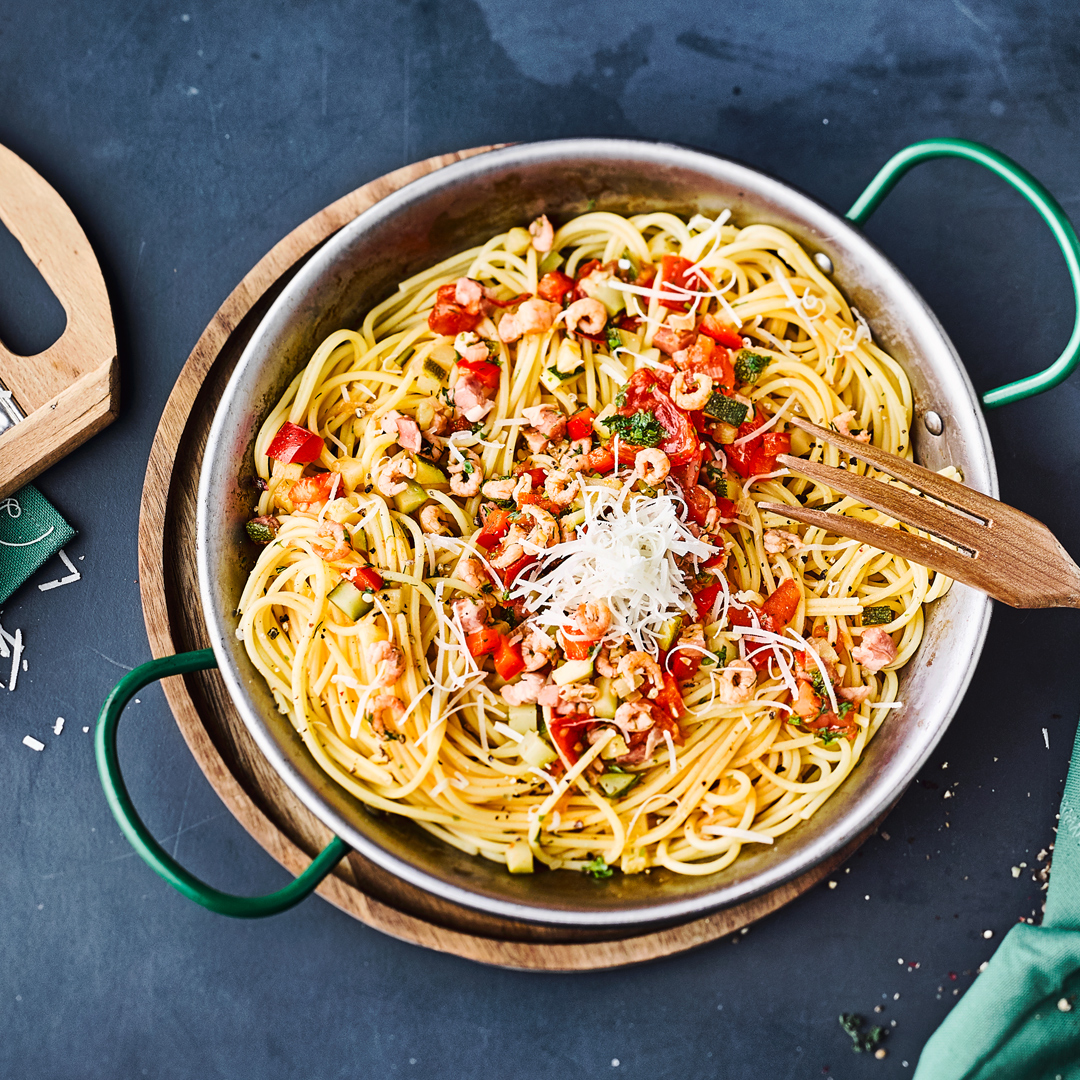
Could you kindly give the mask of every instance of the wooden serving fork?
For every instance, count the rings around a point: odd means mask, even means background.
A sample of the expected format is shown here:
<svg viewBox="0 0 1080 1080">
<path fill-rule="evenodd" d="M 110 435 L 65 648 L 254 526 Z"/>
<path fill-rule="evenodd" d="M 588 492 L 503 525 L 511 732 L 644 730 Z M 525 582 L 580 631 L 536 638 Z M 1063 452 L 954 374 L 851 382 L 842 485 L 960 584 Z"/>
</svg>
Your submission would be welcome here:
<svg viewBox="0 0 1080 1080">
<path fill-rule="evenodd" d="M 759 503 L 757 509 L 840 534 L 928 567 L 1018 608 L 1080 607 L 1080 569 L 1043 523 L 1008 505 L 879 448 L 791 416 L 788 421 L 819 440 L 833 444 L 851 456 L 867 462 L 923 494 L 917 494 L 850 471 L 783 454 L 776 460 L 787 468 L 948 543 L 949 547 L 907 532 L 836 513 L 777 503 Z"/>
</svg>

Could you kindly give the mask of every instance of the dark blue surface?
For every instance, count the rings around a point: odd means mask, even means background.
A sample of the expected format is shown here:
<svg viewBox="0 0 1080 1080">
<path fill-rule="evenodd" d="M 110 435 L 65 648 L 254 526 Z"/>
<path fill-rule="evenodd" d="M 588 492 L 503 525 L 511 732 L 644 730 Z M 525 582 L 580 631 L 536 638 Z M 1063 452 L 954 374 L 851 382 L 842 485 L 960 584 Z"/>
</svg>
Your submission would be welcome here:
<svg viewBox="0 0 1080 1080">
<path fill-rule="evenodd" d="M 730 5 L 675 3 L 231 3 L 43 3 L 0 5 L 0 139 L 45 175 L 75 210 L 102 263 L 114 306 L 124 376 L 121 419 L 39 482 L 82 534 L 69 548 L 84 579 L 52 593 L 24 587 L 0 614 L 7 629 L 23 628 L 28 666 L 13 695 L 0 687 L 0 1077 L 524 1077 L 585 1076 L 778 1078 L 910 1076 L 920 1048 L 1011 923 L 1042 906 L 1037 883 L 1009 871 L 1050 843 L 1080 697 L 1076 613 L 997 611 L 975 682 L 938 753 L 884 826 L 840 875 L 734 940 L 631 971 L 568 977 L 505 973 L 383 938 L 317 899 L 275 919 L 248 925 L 212 915 L 177 896 L 132 854 L 105 808 L 85 727 L 122 671 L 149 658 L 136 579 L 136 527 L 143 472 L 159 414 L 191 346 L 232 285 L 288 230 L 356 185 L 410 161 L 470 144 L 606 133 L 681 141 L 750 161 L 844 210 L 890 153 L 919 137 L 953 135 L 986 141 L 1032 169 L 1074 216 L 1080 216 L 1080 17 L 1073 3 L 941 0 Z M 1060 258 L 1035 214 L 1012 192 L 971 165 L 935 162 L 905 179 L 867 228 L 938 312 L 981 390 L 1046 365 L 1067 339 L 1073 304 Z M 234 892 L 272 890 L 286 878 L 228 814 L 195 766 L 157 689 L 147 689 L 126 716 L 120 751 L 133 795 L 147 822 L 193 871 Z M 988 415 L 1005 498 L 1046 521 L 1076 555 L 1079 378 L 1042 397 Z M 9 287 L 12 244 L 0 243 L 0 330 L 21 341 L 56 332 L 55 314 L 24 278 Z M 853 1054 L 835 1020 L 841 1010 L 896 1023 L 884 1062 Z M 20 745 L 28 732 L 49 744 L 39 755 Z M 35 581 L 62 574 L 55 560 Z"/>
</svg>

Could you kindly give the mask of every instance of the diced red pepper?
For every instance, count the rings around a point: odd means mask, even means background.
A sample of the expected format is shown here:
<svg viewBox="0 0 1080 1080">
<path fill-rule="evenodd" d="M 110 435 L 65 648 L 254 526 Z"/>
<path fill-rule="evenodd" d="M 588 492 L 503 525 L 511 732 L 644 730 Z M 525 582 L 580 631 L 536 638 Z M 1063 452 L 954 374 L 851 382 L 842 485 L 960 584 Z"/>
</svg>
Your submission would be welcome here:
<svg viewBox="0 0 1080 1080">
<path fill-rule="evenodd" d="M 584 660 L 590 658 L 597 644 L 597 639 L 589 640 L 580 638 L 580 632 L 573 627 L 563 626 L 560 641 L 565 655 L 568 660 Z"/>
<path fill-rule="evenodd" d="M 691 518 L 695 523 L 702 527 L 706 525 L 709 512 L 714 508 L 715 502 L 714 498 L 708 490 L 699 485 L 687 489 L 684 488 L 683 492 Z"/>
<path fill-rule="evenodd" d="M 687 366 L 690 371 L 708 375 L 713 381 L 715 391 L 733 392 L 736 382 L 733 365 L 728 349 L 715 343 L 711 337 L 699 333 L 687 352 Z"/>
<path fill-rule="evenodd" d="M 567 432 L 570 439 L 574 441 L 591 438 L 593 431 L 593 424 L 596 414 L 591 408 L 583 408 L 567 420 Z"/>
<path fill-rule="evenodd" d="M 721 518 L 734 519 L 737 515 L 737 505 L 733 500 L 723 497 L 717 498 L 717 505 Z"/>
<path fill-rule="evenodd" d="M 752 434 L 765 423 L 767 418 L 763 412 L 754 412 L 739 426 L 737 435 L 736 442 L 724 448 L 729 466 L 741 477 L 746 478 L 754 474 L 752 470 L 752 460 L 755 450 L 763 444 L 756 439 L 752 439 L 739 445 L 738 440 Z"/>
<path fill-rule="evenodd" d="M 575 281 L 567 275 L 559 271 L 554 271 L 543 275 L 538 284 L 537 296 L 549 302 L 561 303 L 563 296 L 575 289 Z"/>
<path fill-rule="evenodd" d="M 370 567 L 355 567 L 347 571 L 344 575 L 349 580 L 363 590 L 380 591 L 383 587 L 384 581 L 381 575 L 374 569 Z"/>
<path fill-rule="evenodd" d="M 535 505 L 540 509 L 552 514 L 557 514 L 565 508 L 545 497 L 542 491 L 538 492 L 526 492 L 517 496 L 517 502 L 519 507 L 527 505 Z"/>
<path fill-rule="evenodd" d="M 742 349 L 744 345 L 743 339 L 737 331 L 722 324 L 711 314 L 706 314 L 699 326 L 700 332 L 705 334 L 721 345 L 731 349 Z"/>
<path fill-rule="evenodd" d="M 535 468 L 526 471 L 529 476 L 534 489 L 542 488 L 546 481 L 547 471 L 542 468 Z"/>
<path fill-rule="evenodd" d="M 460 371 L 470 376 L 482 385 L 489 389 L 494 390 L 499 387 L 501 370 L 499 365 L 490 361 L 483 360 L 478 362 L 472 362 L 464 360 L 458 360 L 458 367 Z"/>
<path fill-rule="evenodd" d="M 714 583 L 692 592 L 692 598 L 698 614 L 699 621 L 705 621 L 709 618 L 717 597 L 722 592 L 720 583 Z"/>
<path fill-rule="evenodd" d="M 473 330 L 483 317 L 481 313 L 471 314 L 456 301 L 456 287 L 453 283 L 439 287 L 435 305 L 428 318 L 429 327 L 434 333 L 446 336 L 455 336 L 459 333 Z"/>
<path fill-rule="evenodd" d="M 501 571 L 505 588 L 510 589 L 514 584 L 518 576 L 529 566 L 536 561 L 537 556 L 534 554 L 526 554 L 506 569 Z"/>
<path fill-rule="evenodd" d="M 486 626 L 480 630 L 466 635 L 466 643 L 471 655 L 475 658 L 493 653 L 499 647 L 502 636 L 494 627 Z"/>
<path fill-rule="evenodd" d="M 778 622 L 781 628 L 789 623 L 796 613 L 800 600 L 799 589 L 793 580 L 785 579 L 770 595 L 762 605 L 762 612 Z"/>
<path fill-rule="evenodd" d="M 661 261 L 661 275 L 663 285 L 668 284 L 700 292 L 701 282 L 696 274 L 687 280 L 687 272 L 695 265 L 689 260 L 679 255 L 663 255 Z M 676 310 L 685 310 L 687 301 L 682 299 L 660 299 L 661 305 Z"/>
<path fill-rule="evenodd" d="M 624 315 L 618 318 L 616 322 L 617 327 L 628 332 L 635 333 L 640 329 L 641 321 L 640 317 Z"/>
<path fill-rule="evenodd" d="M 594 717 L 584 715 L 573 714 L 564 716 L 552 716 L 548 726 L 548 734 L 562 754 L 571 765 L 576 763 L 585 747 L 585 726 L 595 721 Z"/>
<path fill-rule="evenodd" d="M 581 460 L 580 471 L 604 474 L 612 472 L 615 464 L 614 454 L 610 446 L 599 446 L 588 452 Z"/>
<path fill-rule="evenodd" d="M 510 511 L 505 509 L 497 508 L 490 511 L 480 532 L 476 537 L 476 544 L 488 550 L 496 547 L 509 530 L 510 524 Z"/>
<path fill-rule="evenodd" d="M 685 714 L 685 706 L 677 678 L 671 673 L 663 671 L 663 685 L 657 689 L 657 697 L 649 699 L 653 705 L 665 711 L 672 720 L 677 721 Z M 676 729 L 667 728 L 675 737 L 674 741 L 681 745 L 682 741 L 682 734 L 676 724 Z"/>
<path fill-rule="evenodd" d="M 669 666 L 671 673 L 677 680 L 682 681 L 692 678 L 697 672 L 703 659 L 700 653 L 688 651 L 677 651 L 670 658 L 670 663 L 663 662 L 661 666 Z"/>
<path fill-rule="evenodd" d="M 770 432 L 762 436 L 762 443 L 754 448 L 750 462 L 750 475 L 763 475 L 776 471 L 777 467 L 776 457 L 781 454 L 789 454 L 791 447 L 790 435 L 786 433 L 776 433 Z"/>
<path fill-rule="evenodd" d="M 505 680 L 510 680 L 522 672 L 525 668 L 520 643 L 510 644 L 508 636 L 500 634 L 498 646 L 494 654 L 494 663 L 497 673 Z"/>
<path fill-rule="evenodd" d="M 295 463 L 311 463 L 319 458 L 325 446 L 322 438 L 308 429 L 286 421 L 277 432 L 267 449 L 267 456 L 284 464 Z"/>
</svg>

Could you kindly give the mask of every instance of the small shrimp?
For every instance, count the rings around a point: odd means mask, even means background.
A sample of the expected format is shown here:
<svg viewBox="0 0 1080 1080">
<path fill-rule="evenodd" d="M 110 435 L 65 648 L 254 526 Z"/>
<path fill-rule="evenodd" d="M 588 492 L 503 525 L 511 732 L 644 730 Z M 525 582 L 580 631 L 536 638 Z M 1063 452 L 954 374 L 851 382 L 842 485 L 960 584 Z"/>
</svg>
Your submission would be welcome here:
<svg viewBox="0 0 1080 1080">
<path fill-rule="evenodd" d="M 722 704 L 729 705 L 745 703 L 753 697 L 758 674 L 749 662 L 741 659 L 735 659 L 724 668 L 719 677 L 718 695 Z"/>
<path fill-rule="evenodd" d="M 575 616 L 577 625 L 584 637 L 593 641 L 597 640 L 605 634 L 610 627 L 612 619 L 612 615 L 609 607 L 602 599 L 592 603 L 584 603 L 578 606 Z"/>
<path fill-rule="evenodd" d="M 469 313 L 475 315 L 480 313 L 480 303 L 484 296 L 484 288 L 478 281 L 465 277 L 460 277 L 454 282 L 455 288 L 455 302 L 462 307 Z"/>
<path fill-rule="evenodd" d="M 318 530 L 318 536 L 332 540 L 331 545 L 325 545 L 316 541 L 312 543 L 312 550 L 325 561 L 330 562 L 342 559 L 353 550 L 346 536 L 344 528 L 340 523 L 324 519 Z"/>
<path fill-rule="evenodd" d="M 685 650 L 689 656 L 701 656 L 702 652 L 696 650 L 706 651 L 707 647 L 704 628 L 701 623 L 692 623 L 682 629 L 676 643 L 675 651 L 683 651 L 679 648 L 683 646 L 689 647 Z"/>
<path fill-rule="evenodd" d="M 662 450 L 649 448 L 640 451 L 635 455 L 634 470 L 634 476 L 651 487 L 657 487 L 666 479 L 670 471 L 670 460 Z"/>
<path fill-rule="evenodd" d="M 503 479 L 497 479 L 487 480 L 482 486 L 482 494 L 487 498 L 502 501 L 507 501 L 513 499 L 518 480 L 513 477 Z"/>
<path fill-rule="evenodd" d="M 679 371 L 673 378 L 669 392 L 672 399 L 679 408 L 686 410 L 700 410 L 707 404 L 712 393 L 713 380 L 710 375 L 701 372 Z"/>
<path fill-rule="evenodd" d="M 604 304 L 595 299 L 587 297 L 576 301 L 567 308 L 565 314 L 566 329 L 571 332 L 580 332 L 586 334 L 598 334 L 602 332 L 608 318 L 608 314 Z"/>
<path fill-rule="evenodd" d="M 541 404 L 522 409 L 522 414 L 532 427 L 552 440 L 559 441 L 566 435 L 566 417 L 557 407 L 547 404 Z"/>
<path fill-rule="evenodd" d="M 655 721 L 650 708 L 647 704 L 640 702 L 626 702 L 618 707 L 613 722 L 625 733 L 642 732 L 652 727 Z"/>
<path fill-rule="evenodd" d="M 550 329 L 560 309 L 557 305 L 539 298 L 532 298 L 522 303 L 516 313 L 505 313 L 498 324 L 498 335 L 501 341 L 508 344 L 516 341 L 521 337 L 528 334 L 543 333 Z"/>
<path fill-rule="evenodd" d="M 464 497 L 470 497 L 476 495 L 480 490 L 484 477 L 482 466 L 479 456 L 471 450 L 465 449 L 464 454 L 464 459 L 453 459 L 448 469 L 451 473 L 450 486 L 452 493 Z"/>
<path fill-rule="evenodd" d="M 559 694 L 560 704 L 570 706 L 588 705 L 597 700 L 600 695 L 599 689 L 590 683 L 572 683 L 559 688 Z"/>
<path fill-rule="evenodd" d="M 549 440 L 547 436 L 535 429 L 527 426 L 522 429 L 521 433 L 528 446 L 530 454 L 535 455 L 542 454 L 547 448 L 549 444 Z"/>
<path fill-rule="evenodd" d="M 465 633 L 474 633 L 480 631 L 490 619 L 490 613 L 486 605 L 475 601 L 469 598 L 462 597 L 451 602 L 453 609 Z"/>
<path fill-rule="evenodd" d="M 437 504 L 433 503 L 422 508 L 419 515 L 419 519 L 422 531 L 426 534 L 444 536 L 451 535 L 447 524 L 446 511 Z"/>
<path fill-rule="evenodd" d="M 372 728 L 380 738 L 386 738 L 386 727 L 382 715 L 388 712 L 392 715 L 395 726 L 405 711 L 405 704 L 400 698 L 393 694 L 381 693 L 372 698 L 367 702 L 365 711 L 369 714 Z"/>
<path fill-rule="evenodd" d="M 557 646 L 547 634 L 535 627 L 531 627 L 521 643 L 522 658 L 527 672 L 534 672 L 541 669 L 553 660 L 557 652 Z"/>
<path fill-rule="evenodd" d="M 455 405 L 470 423 L 475 423 L 485 418 L 495 406 L 490 397 L 489 388 L 470 375 L 462 374 L 454 385 L 453 396 Z"/>
<path fill-rule="evenodd" d="M 568 506 L 578 494 L 580 489 L 575 476 L 562 470 L 555 470 L 547 473 L 544 485 L 544 494 L 546 498 L 560 507 Z"/>
<path fill-rule="evenodd" d="M 481 562 L 475 557 L 466 557 L 459 562 L 454 572 L 455 576 L 471 589 L 480 591 L 484 584 L 488 583 L 488 577 Z"/>
<path fill-rule="evenodd" d="M 870 443 L 870 433 L 866 430 L 861 431 L 856 434 L 851 431 L 851 425 L 855 418 L 856 412 L 852 409 L 837 415 L 832 418 L 832 426 L 839 432 L 853 438 L 857 441 L 865 443 Z"/>
<path fill-rule="evenodd" d="M 763 539 L 764 550 L 768 554 L 782 554 L 789 548 L 799 551 L 804 545 L 802 539 L 796 534 L 788 531 L 771 529 L 764 532 Z"/>
<path fill-rule="evenodd" d="M 489 360 L 490 353 L 487 344 L 479 338 L 475 332 L 465 331 L 458 334 L 454 342 L 454 348 L 463 361 L 474 364 Z"/>
<path fill-rule="evenodd" d="M 860 645 L 851 650 L 852 659 L 861 664 L 872 672 L 880 671 L 895 660 L 898 654 L 897 646 L 889 633 L 878 627 L 871 627 L 863 631 Z"/>
<path fill-rule="evenodd" d="M 642 651 L 632 651 L 621 659 L 618 666 L 618 675 L 631 680 L 637 685 L 636 675 L 638 671 L 643 671 L 653 686 L 648 695 L 654 699 L 658 694 L 658 688 L 663 685 L 663 675 L 657 662 L 649 653 Z"/>
<path fill-rule="evenodd" d="M 366 657 L 369 664 L 377 669 L 375 678 L 372 682 L 372 686 L 385 687 L 391 687 L 401 678 L 405 671 L 405 660 L 402 650 L 388 641 L 377 641 L 370 644 L 366 651 Z"/>
<path fill-rule="evenodd" d="M 375 468 L 375 480 L 376 486 L 380 493 L 389 498 L 393 497 L 405 491 L 408 486 L 407 482 L 416 476 L 416 462 L 402 451 L 390 459 L 384 461 Z"/>
<path fill-rule="evenodd" d="M 521 541 L 525 539 L 523 531 L 515 524 L 500 545 L 495 554 L 489 560 L 493 568 L 500 570 L 507 569 L 522 558 L 525 553 Z"/>
<path fill-rule="evenodd" d="M 531 245 L 538 253 L 545 254 L 551 250 L 554 237 L 554 228 L 546 215 L 542 215 L 529 224 L 528 230 L 531 238 Z"/>
<path fill-rule="evenodd" d="M 626 653 L 628 639 L 624 637 L 622 640 L 607 645 L 601 648 L 595 660 L 596 669 L 599 675 L 609 678 L 615 678 L 618 674 L 617 666 Z"/>
<path fill-rule="evenodd" d="M 545 681 L 544 676 L 538 673 L 529 672 L 522 675 L 519 681 L 503 686 L 499 692 L 506 703 L 513 706 L 525 704 L 535 703 L 539 692 Z"/>
<path fill-rule="evenodd" d="M 535 523 L 526 538 L 528 542 L 542 548 L 550 547 L 560 541 L 560 531 L 558 522 L 552 514 L 533 504 L 527 504 L 520 509 L 522 514 L 532 518 Z"/>
<path fill-rule="evenodd" d="M 871 687 L 865 685 L 856 687 L 838 687 L 836 690 L 837 695 L 841 700 L 850 702 L 858 709 L 871 695 L 872 691 Z"/>
</svg>

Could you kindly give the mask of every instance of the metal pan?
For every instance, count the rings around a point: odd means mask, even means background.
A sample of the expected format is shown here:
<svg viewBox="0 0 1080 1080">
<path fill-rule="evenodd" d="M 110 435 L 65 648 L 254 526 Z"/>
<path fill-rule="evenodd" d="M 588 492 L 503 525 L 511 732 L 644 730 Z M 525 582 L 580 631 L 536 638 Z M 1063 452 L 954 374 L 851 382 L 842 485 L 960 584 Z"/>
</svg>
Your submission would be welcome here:
<svg viewBox="0 0 1080 1080">
<path fill-rule="evenodd" d="M 322 772 L 274 701 L 234 633 L 236 607 L 249 568 L 239 559 L 244 522 L 251 516 L 253 435 L 286 386 L 328 332 L 357 322 L 405 277 L 543 212 L 559 221 L 593 207 L 625 214 L 663 208 L 685 214 L 730 209 L 737 223 L 772 223 L 790 232 L 815 256 L 872 326 L 876 339 L 908 372 L 915 394 L 914 444 L 917 458 L 932 469 L 955 464 L 971 486 L 996 497 L 997 480 L 987 431 L 972 384 L 942 327 L 908 281 L 858 229 L 899 177 L 914 164 L 936 156 L 963 156 L 990 168 L 1027 195 L 1054 231 L 1068 260 L 1075 288 L 1080 287 L 1080 244 L 1053 197 L 1018 166 L 985 147 L 949 140 L 918 144 L 892 158 L 845 218 L 782 181 L 740 163 L 676 146 L 621 140 L 581 139 L 513 146 L 456 163 L 407 186 L 363 213 L 327 242 L 287 285 L 256 329 L 223 395 L 206 447 L 199 492 L 198 557 L 201 599 L 213 649 L 152 662 L 125 679 L 106 704 L 97 737 L 100 773 L 119 822 L 145 859 L 176 886 L 206 906 L 234 915 L 267 914 L 288 906 L 311 891 L 350 846 L 392 873 L 446 900 L 512 919 L 580 927 L 656 927 L 742 902 L 792 879 L 843 847 L 894 804 L 941 738 L 974 672 L 987 631 L 991 607 L 988 597 L 957 585 L 928 612 L 923 644 L 900 678 L 901 709 L 881 728 L 856 770 L 813 817 L 766 849 L 752 848 L 725 870 L 707 877 L 685 877 L 657 868 L 648 875 L 616 876 L 600 884 L 582 874 L 561 871 L 512 876 L 500 865 L 462 854 L 398 817 L 372 814 Z M 115 762 L 115 727 L 125 701 L 154 677 L 216 665 L 247 727 L 266 757 L 299 799 L 338 836 L 306 873 L 279 894 L 252 900 L 226 896 L 200 883 L 162 851 L 134 813 Z M 999 404 L 1046 389 L 1069 374 L 1080 350 L 1080 322 L 1067 349 L 1050 370 L 987 394 L 986 404 Z"/>
</svg>

